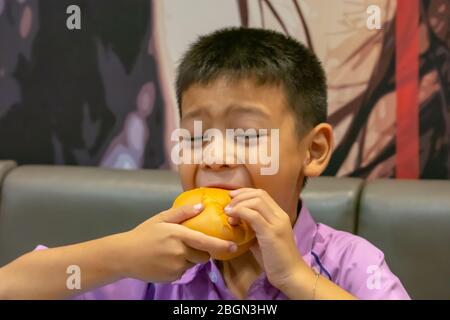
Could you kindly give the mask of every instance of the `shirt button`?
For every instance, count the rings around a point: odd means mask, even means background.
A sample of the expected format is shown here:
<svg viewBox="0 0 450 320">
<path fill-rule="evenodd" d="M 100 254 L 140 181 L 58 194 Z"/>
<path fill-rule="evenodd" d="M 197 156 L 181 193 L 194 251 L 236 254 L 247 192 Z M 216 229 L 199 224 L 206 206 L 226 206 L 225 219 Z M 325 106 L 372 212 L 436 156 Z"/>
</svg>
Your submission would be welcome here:
<svg viewBox="0 0 450 320">
<path fill-rule="evenodd" d="M 217 276 L 217 274 L 213 272 L 210 272 L 209 275 L 210 280 L 214 283 L 216 283 L 218 279 Z"/>
</svg>

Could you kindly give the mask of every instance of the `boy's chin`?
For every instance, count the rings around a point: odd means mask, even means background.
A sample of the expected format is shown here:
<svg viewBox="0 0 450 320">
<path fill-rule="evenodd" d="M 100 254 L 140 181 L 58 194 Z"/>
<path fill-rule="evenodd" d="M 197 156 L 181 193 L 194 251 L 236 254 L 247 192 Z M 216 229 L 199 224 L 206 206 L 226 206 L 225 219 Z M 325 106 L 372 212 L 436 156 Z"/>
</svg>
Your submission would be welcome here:
<svg viewBox="0 0 450 320">
<path fill-rule="evenodd" d="M 232 253 L 220 254 L 214 256 L 213 258 L 217 260 L 224 261 L 230 260 L 235 258 L 243 254 L 249 250 L 256 240 L 256 238 L 250 240 L 249 241 L 238 246 L 237 251 Z"/>
</svg>

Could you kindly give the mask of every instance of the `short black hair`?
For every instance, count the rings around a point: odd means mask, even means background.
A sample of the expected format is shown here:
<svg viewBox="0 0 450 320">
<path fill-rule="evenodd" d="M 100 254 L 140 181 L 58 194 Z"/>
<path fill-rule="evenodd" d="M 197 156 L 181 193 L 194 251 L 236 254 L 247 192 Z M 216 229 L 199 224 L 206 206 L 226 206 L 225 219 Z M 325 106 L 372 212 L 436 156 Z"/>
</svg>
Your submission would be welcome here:
<svg viewBox="0 0 450 320">
<path fill-rule="evenodd" d="M 219 30 L 198 38 L 189 48 L 182 58 L 178 67 L 176 82 L 176 92 L 179 111 L 181 116 L 182 93 L 194 84 L 206 85 L 223 76 L 232 81 L 248 78 L 254 78 L 258 84 L 271 84 L 280 85 L 284 88 L 287 101 L 295 115 L 297 128 L 300 135 L 327 119 L 327 93 L 325 73 L 318 58 L 305 46 L 293 38 L 272 30 L 237 27 L 233 27 Z"/>
</svg>

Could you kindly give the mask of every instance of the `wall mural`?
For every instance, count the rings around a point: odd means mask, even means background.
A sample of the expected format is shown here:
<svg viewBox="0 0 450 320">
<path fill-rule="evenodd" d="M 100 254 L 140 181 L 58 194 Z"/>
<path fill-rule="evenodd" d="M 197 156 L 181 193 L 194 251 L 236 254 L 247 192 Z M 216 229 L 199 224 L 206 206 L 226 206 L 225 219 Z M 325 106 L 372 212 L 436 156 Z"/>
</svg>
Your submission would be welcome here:
<svg viewBox="0 0 450 320">
<path fill-rule="evenodd" d="M 192 1 L 174 0 L 159 1 L 139 0 L 128 1 L 116 0 L 75 1 L 59 0 L 0 0 L 0 159 L 14 159 L 20 163 L 86 165 L 126 169 L 149 168 L 174 168 L 168 156 L 171 148 L 170 134 L 179 122 L 173 86 L 175 67 L 187 45 L 200 35 L 225 26 L 241 26 L 273 29 L 294 37 L 303 42 L 320 57 L 327 73 L 329 90 L 329 120 L 335 129 L 335 153 L 325 174 L 342 176 L 416 178 L 450 178 L 450 0 L 361 0 L 357 1 L 299 0 L 196 0 Z M 66 26 L 66 8 L 74 3 L 81 8 L 81 30 L 68 30 Z M 379 29 L 367 28 L 368 8 L 374 4 L 381 12 Z"/>
</svg>

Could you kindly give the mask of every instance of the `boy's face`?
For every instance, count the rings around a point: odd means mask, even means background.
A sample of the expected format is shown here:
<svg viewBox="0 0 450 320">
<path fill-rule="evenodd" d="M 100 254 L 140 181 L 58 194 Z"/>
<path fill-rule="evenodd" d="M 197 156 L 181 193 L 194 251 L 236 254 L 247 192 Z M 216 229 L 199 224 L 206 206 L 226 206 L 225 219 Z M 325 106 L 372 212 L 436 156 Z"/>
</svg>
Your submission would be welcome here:
<svg viewBox="0 0 450 320">
<path fill-rule="evenodd" d="M 212 128 L 218 129 L 225 135 L 225 129 L 267 129 L 269 136 L 272 129 L 279 129 L 279 141 L 274 142 L 278 143 L 279 153 L 279 167 L 277 173 L 272 175 L 261 175 L 261 167 L 268 167 L 259 162 L 250 165 L 246 160 L 244 164 L 237 164 L 233 161 L 223 161 L 217 164 L 179 164 L 179 172 L 183 189 L 187 190 L 199 187 L 220 187 L 230 189 L 246 187 L 266 190 L 282 209 L 289 214 L 291 221 L 295 221 L 298 198 L 304 178 L 303 168 L 306 161 L 309 156 L 308 149 L 310 142 L 307 133 L 304 138 L 300 138 L 296 130 L 296 125 L 294 114 L 286 103 L 284 91 L 279 86 L 265 85 L 258 86 L 251 80 L 243 80 L 232 83 L 223 79 L 219 79 L 206 86 L 200 85 L 192 85 L 182 95 L 182 109 L 181 128 L 187 129 L 194 138 L 194 120 L 201 121 L 203 131 Z M 275 150 L 269 146 L 267 150 Z M 270 137 L 264 141 L 271 141 Z"/>
</svg>

